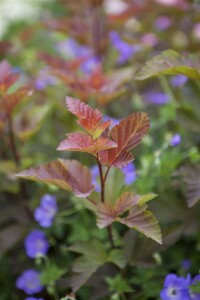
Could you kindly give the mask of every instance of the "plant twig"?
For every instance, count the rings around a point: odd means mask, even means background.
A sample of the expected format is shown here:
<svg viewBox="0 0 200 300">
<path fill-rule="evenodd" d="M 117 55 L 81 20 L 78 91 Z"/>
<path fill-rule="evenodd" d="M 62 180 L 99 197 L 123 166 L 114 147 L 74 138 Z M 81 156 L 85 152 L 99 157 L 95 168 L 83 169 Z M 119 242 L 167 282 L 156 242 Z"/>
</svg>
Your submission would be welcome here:
<svg viewBox="0 0 200 300">
<path fill-rule="evenodd" d="M 14 160 L 17 166 L 21 165 L 20 164 L 20 157 L 18 151 L 17 153 L 17 149 L 14 136 L 13 129 L 13 124 L 11 116 L 8 115 L 8 129 L 10 145 Z"/>
<path fill-rule="evenodd" d="M 104 176 L 104 185 L 105 183 L 105 182 L 107 178 L 110 168 L 111 167 L 108 167 Z"/>
<path fill-rule="evenodd" d="M 113 236 L 112 229 L 112 225 L 109 225 L 107 228 L 109 238 L 110 242 L 112 248 L 116 248 L 115 247 Z"/>
<path fill-rule="evenodd" d="M 96 202 L 92 199 L 89 197 L 85 198 L 91 203 L 96 206 Z"/>
<path fill-rule="evenodd" d="M 110 170 L 110 167 L 108 167 L 106 172 L 104 176 L 103 175 L 102 166 L 99 160 L 99 158 L 98 153 L 96 158 L 99 170 L 100 179 L 101 187 L 101 202 L 104 203 L 105 201 L 105 184 L 109 170 Z M 107 228 L 109 240 L 110 240 L 111 248 L 115 248 L 113 237 L 112 229 L 112 225 L 109 225 Z"/>
<path fill-rule="evenodd" d="M 10 115 L 7 115 L 8 125 L 8 133 L 11 150 L 16 166 L 19 167 L 21 163 L 21 159 L 19 153 L 18 153 L 14 135 L 13 127 L 13 123 L 12 118 Z M 28 205 L 27 201 L 28 197 L 26 187 L 24 183 L 20 180 L 19 184 L 22 201 L 22 205 L 23 205 L 25 210 L 27 214 L 30 219 L 33 219 L 33 217 Z"/>
<path fill-rule="evenodd" d="M 101 201 L 103 204 L 105 200 L 104 187 L 104 179 L 103 175 L 102 166 L 99 160 L 99 157 L 97 152 L 97 156 L 96 158 L 99 170 L 100 179 L 101 185 Z"/>
</svg>

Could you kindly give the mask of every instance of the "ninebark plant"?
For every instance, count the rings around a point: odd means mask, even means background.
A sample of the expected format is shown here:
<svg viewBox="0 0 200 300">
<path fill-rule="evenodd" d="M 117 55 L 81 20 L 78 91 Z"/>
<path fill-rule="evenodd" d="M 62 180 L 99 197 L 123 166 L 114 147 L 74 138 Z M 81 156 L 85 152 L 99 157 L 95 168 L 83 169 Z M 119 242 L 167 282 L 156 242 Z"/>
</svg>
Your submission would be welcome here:
<svg viewBox="0 0 200 300">
<path fill-rule="evenodd" d="M 133 113 L 119 122 L 120 123 L 112 128 L 111 121 L 104 121 L 103 116 L 99 110 L 93 108 L 77 99 L 67 97 L 66 101 L 67 109 L 78 118 L 77 122 L 87 133 L 77 132 L 67 134 L 67 138 L 60 143 L 57 150 L 62 151 L 79 151 L 89 153 L 95 158 L 99 171 L 101 189 L 99 200 L 95 200 L 90 197 L 94 188 L 91 182 L 92 180 L 89 168 L 83 165 L 78 160 L 61 159 L 23 171 L 17 175 L 20 177 L 51 184 L 66 190 L 70 190 L 78 197 L 87 199 L 93 207 L 97 217 L 97 225 L 100 229 L 107 227 L 112 250 L 115 249 L 115 242 L 113 238 L 111 224 L 114 222 L 119 222 L 142 233 L 161 244 L 161 231 L 157 220 L 154 216 L 152 212 L 148 210 L 146 203 L 156 196 L 152 194 L 144 195 L 138 195 L 128 192 L 122 193 L 114 203 L 107 198 L 105 191 L 109 170 L 114 167 L 121 168 L 130 163 L 134 158 L 130 151 L 140 143 L 142 138 L 148 131 L 150 124 L 147 114 L 143 112 L 137 112 Z M 80 286 L 75 284 L 74 291 Z"/>
</svg>

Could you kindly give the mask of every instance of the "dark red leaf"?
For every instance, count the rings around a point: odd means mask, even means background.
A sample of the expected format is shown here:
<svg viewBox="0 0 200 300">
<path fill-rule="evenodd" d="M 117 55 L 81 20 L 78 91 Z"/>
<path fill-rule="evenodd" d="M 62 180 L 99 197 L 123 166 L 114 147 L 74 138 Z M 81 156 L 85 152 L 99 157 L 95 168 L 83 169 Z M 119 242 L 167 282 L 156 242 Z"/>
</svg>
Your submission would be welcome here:
<svg viewBox="0 0 200 300">
<path fill-rule="evenodd" d="M 141 142 L 142 137 L 146 134 L 149 128 L 150 124 L 147 114 L 142 112 L 136 112 L 124 119 L 117 125 L 112 128 L 111 133 L 111 137 L 113 141 L 117 143 L 118 147 L 114 149 L 103 151 L 99 155 L 102 163 L 106 165 L 111 165 L 119 168 L 123 167 L 129 163 L 133 160 L 133 156 L 129 151 Z"/>
<path fill-rule="evenodd" d="M 115 204 L 107 203 L 100 203 L 97 207 L 97 225 L 99 228 L 103 228 L 113 223 L 111 222 L 117 221 L 131 228 L 133 228 L 141 232 L 146 236 L 151 238 L 159 243 L 162 241 L 160 228 L 157 220 L 151 212 L 147 210 L 147 206 L 143 202 L 148 200 L 154 198 L 149 196 L 145 198 L 144 196 L 134 195 L 130 193 L 125 193 L 117 200 Z M 123 214 L 128 211 L 128 216 L 124 217 Z"/>
<path fill-rule="evenodd" d="M 73 114 L 78 117 L 78 123 L 92 135 L 94 139 L 98 138 L 109 126 L 111 123 L 110 121 L 104 122 L 102 124 L 102 120 L 103 116 L 98 109 L 93 109 L 93 108 L 77 99 L 69 97 L 66 97 L 66 101 L 67 109 Z"/>
<path fill-rule="evenodd" d="M 35 167 L 33 167 L 16 175 L 19 177 L 31 180 L 38 181 L 54 185 L 63 189 L 73 191 L 76 196 L 84 198 L 91 194 L 93 187 L 91 183 L 91 175 L 89 169 L 85 166 L 84 166 L 79 162 L 75 160 L 67 160 L 62 159 L 55 161 L 42 165 Z"/>
<path fill-rule="evenodd" d="M 117 146 L 116 143 L 115 143 L 107 138 L 101 138 L 101 137 L 95 140 L 92 137 L 82 133 L 71 133 L 67 135 L 67 139 L 61 142 L 57 149 L 57 150 L 66 151 L 77 151 L 86 152 L 91 154 L 95 154 L 100 151 L 104 149 L 107 149 L 112 148 Z"/>
</svg>

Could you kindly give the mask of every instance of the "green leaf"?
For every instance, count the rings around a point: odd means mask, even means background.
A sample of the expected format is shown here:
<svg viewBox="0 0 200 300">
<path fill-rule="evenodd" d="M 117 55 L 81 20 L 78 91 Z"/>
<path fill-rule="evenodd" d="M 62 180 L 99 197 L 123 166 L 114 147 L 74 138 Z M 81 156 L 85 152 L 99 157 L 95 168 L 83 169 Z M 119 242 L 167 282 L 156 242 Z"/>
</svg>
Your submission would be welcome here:
<svg viewBox="0 0 200 300">
<path fill-rule="evenodd" d="M 109 261 L 113 263 L 118 266 L 118 267 L 122 269 L 123 268 L 125 267 L 126 263 L 126 259 L 124 253 L 121 249 L 115 249 L 111 251 L 108 257 L 108 261 Z"/>
<path fill-rule="evenodd" d="M 138 202 L 139 205 L 145 204 L 147 202 L 153 199 L 159 195 L 152 193 L 148 193 L 150 194 L 143 195 L 139 195 Z"/>
<path fill-rule="evenodd" d="M 182 74 L 192 79 L 200 79 L 200 71 L 198 67 L 199 63 L 199 59 L 197 57 L 191 56 L 181 55 L 175 51 L 171 50 L 167 50 L 165 51 L 164 51 L 160 54 L 154 57 L 148 61 L 146 63 L 143 67 L 135 77 L 135 79 L 142 80 L 152 77 L 162 75 L 173 75 Z"/>
<path fill-rule="evenodd" d="M 55 281 L 59 279 L 65 274 L 67 270 L 65 269 L 60 268 L 53 263 L 50 263 L 46 265 L 44 270 L 43 270 L 41 275 L 40 278 L 43 285 L 48 286 L 55 283 Z"/>
<path fill-rule="evenodd" d="M 195 294 L 200 294 L 200 282 L 198 281 L 195 282 L 195 283 L 190 286 L 190 290 Z"/>
<path fill-rule="evenodd" d="M 86 242 L 78 243 L 70 247 L 69 246 L 69 250 L 75 252 L 82 253 L 82 256 L 76 259 L 72 266 L 72 269 L 75 274 L 71 278 L 70 282 L 74 292 L 76 292 L 89 278 L 92 274 L 96 272 L 99 267 L 106 263 L 107 259 L 107 254 L 104 248 L 100 242 L 95 240 L 91 241 L 93 242 L 88 243 Z"/>
<path fill-rule="evenodd" d="M 119 274 L 118 275 L 113 278 L 114 277 L 106 277 L 105 280 L 106 282 L 109 286 L 109 290 L 112 292 L 117 292 L 120 296 L 123 292 L 124 293 L 132 292 L 132 290 L 128 283 L 126 279 L 124 278 Z"/>
</svg>

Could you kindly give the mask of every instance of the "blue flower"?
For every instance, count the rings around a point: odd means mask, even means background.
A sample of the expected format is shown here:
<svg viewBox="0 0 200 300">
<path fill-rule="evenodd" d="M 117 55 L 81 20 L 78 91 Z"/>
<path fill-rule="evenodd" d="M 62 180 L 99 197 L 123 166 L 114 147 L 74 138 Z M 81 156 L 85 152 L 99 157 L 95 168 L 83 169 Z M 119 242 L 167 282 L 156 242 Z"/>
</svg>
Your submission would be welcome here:
<svg viewBox="0 0 200 300">
<path fill-rule="evenodd" d="M 121 39 L 119 35 L 116 31 L 112 31 L 110 34 L 110 40 L 115 49 L 119 52 L 119 56 L 117 62 L 120 64 L 122 64 L 128 61 L 134 54 L 140 50 L 140 46 L 138 45 L 131 45 L 126 42 L 122 40 Z"/>
<path fill-rule="evenodd" d="M 134 164 L 132 163 L 129 164 L 123 168 L 121 169 L 124 174 L 125 178 L 125 181 L 126 185 L 130 185 L 135 181 L 137 177 Z"/>
<path fill-rule="evenodd" d="M 28 297 L 30 298 L 25 298 L 25 300 L 45 300 L 41 298 Z"/>
<path fill-rule="evenodd" d="M 83 73 L 90 73 L 94 71 L 100 64 L 100 59 L 94 55 L 92 48 L 78 44 L 75 39 L 71 38 L 67 39 L 57 44 L 57 49 L 62 55 L 68 59 L 85 58 L 85 61 L 82 63 L 80 68 Z"/>
<path fill-rule="evenodd" d="M 23 290 L 26 294 L 30 295 L 41 292 L 43 288 L 43 287 L 41 284 L 40 277 L 39 279 L 40 273 L 34 270 L 30 269 L 25 271 L 19 276 L 16 282 L 16 287 L 19 289 Z"/>
<path fill-rule="evenodd" d="M 100 66 L 100 59 L 97 57 L 93 56 L 87 59 L 87 60 L 83 62 L 81 66 L 81 70 L 85 73 L 92 73 L 96 68 Z"/>
<path fill-rule="evenodd" d="M 156 28 L 157 29 L 161 31 L 165 30 L 169 28 L 171 24 L 171 20 L 166 16 L 161 16 L 159 17 L 155 20 L 154 25 Z"/>
<path fill-rule="evenodd" d="M 191 261 L 188 259 L 184 259 L 181 263 L 181 267 L 185 270 L 186 270 L 190 269 L 191 265 Z"/>
<path fill-rule="evenodd" d="M 41 205 L 35 209 L 34 214 L 35 219 L 42 227 L 46 227 L 46 228 L 51 226 L 53 222 L 53 220 L 58 210 L 56 199 L 54 196 L 47 194 L 41 198 Z"/>
<path fill-rule="evenodd" d="M 180 87 L 184 85 L 188 80 L 188 79 L 189 78 L 184 75 L 180 75 L 182 74 L 174 76 L 170 79 L 170 81 L 172 85 L 172 86 L 176 87 Z"/>
<path fill-rule="evenodd" d="M 36 89 L 39 90 L 44 90 L 47 86 L 51 85 L 55 85 L 57 83 L 57 79 L 49 73 L 47 68 L 45 68 L 41 70 L 40 71 L 37 78 L 34 83 Z"/>
<path fill-rule="evenodd" d="M 47 239 L 45 235 L 42 231 L 38 230 L 34 230 L 27 236 L 24 243 L 27 256 L 31 258 L 35 258 L 38 256 L 43 256 L 47 253 L 49 248 L 49 244 Z"/>
<path fill-rule="evenodd" d="M 170 145 L 173 147 L 174 147 L 178 146 L 181 142 L 181 136 L 177 133 L 173 135 L 170 141 Z"/>
<path fill-rule="evenodd" d="M 144 95 L 144 97 L 145 101 L 150 103 L 154 105 L 163 105 L 167 104 L 170 100 L 170 96 L 167 94 L 159 92 L 149 92 Z"/>
<path fill-rule="evenodd" d="M 100 185 L 97 181 L 97 177 L 99 176 L 99 170 L 97 165 L 95 165 L 91 167 L 90 170 L 92 177 L 92 183 L 95 187 L 95 191 L 98 192 L 100 192 L 101 188 L 100 189 Z"/>
<path fill-rule="evenodd" d="M 174 274 L 170 274 L 166 276 L 164 284 L 164 287 L 160 294 L 161 299 L 164 300 L 190 300 L 190 298 L 188 286 L 188 280 L 182 277 L 178 277 Z"/>
</svg>

